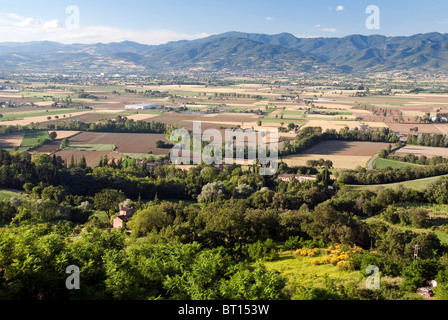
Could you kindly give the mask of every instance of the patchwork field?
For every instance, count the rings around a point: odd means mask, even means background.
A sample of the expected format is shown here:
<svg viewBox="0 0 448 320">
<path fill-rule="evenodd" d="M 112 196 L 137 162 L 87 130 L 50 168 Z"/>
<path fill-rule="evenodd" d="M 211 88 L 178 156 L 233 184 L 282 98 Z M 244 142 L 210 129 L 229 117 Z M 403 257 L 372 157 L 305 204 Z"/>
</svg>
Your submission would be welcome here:
<svg viewBox="0 0 448 320">
<path fill-rule="evenodd" d="M 142 134 L 120 133 L 106 133 L 86 132 L 78 135 L 70 139 L 70 147 L 74 147 L 78 146 L 82 147 L 98 145 L 116 145 L 117 147 L 116 151 L 122 153 L 143 153 L 147 154 L 150 150 L 155 155 L 165 155 L 169 153 L 169 149 L 161 149 L 155 148 L 155 142 L 158 140 L 169 142 L 164 134 Z"/>
</svg>

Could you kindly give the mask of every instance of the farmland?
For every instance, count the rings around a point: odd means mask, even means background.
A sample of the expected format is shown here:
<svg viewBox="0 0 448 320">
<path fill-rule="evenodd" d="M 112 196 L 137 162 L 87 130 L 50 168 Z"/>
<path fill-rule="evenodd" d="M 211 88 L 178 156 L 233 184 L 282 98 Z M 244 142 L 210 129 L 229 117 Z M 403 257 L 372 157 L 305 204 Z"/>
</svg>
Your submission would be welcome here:
<svg viewBox="0 0 448 320">
<path fill-rule="evenodd" d="M 51 138 L 50 137 L 47 131 L 29 131 L 31 132 L 26 132 L 22 140 L 21 145 L 23 147 L 34 147 L 40 144 L 44 143 L 45 140 L 49 140 Z"/>
<path fill-rule="evenodd" d="M 365 167 L 368 161 L 381 149 L 387 149 L 389 144 L 385 143 L 362 142 L 346 141 L 325 141 L 307 150 L 303 154 L 297 155 L 293 155 L 282 157 L 282 161 L 291 166 L 305 166 L 308 160 L 318 160 L 322 158 L 326 160 L 331 160 L 335 169 L 354 169 L 359 166 Z"/>
<path fill-rule="evenodd" d="M 406 145 L 407 133 L 447 133 L 447 123 L 432 123 L 429 117 L 448 109 L 443 95 L 407 93 L 400 89 L 383 93 L 384 83 L 372 79 L 369 95 L 352 88 L 361 87 L 352 79 L 339 86 L 321 79 L 311 83 L 300 79 L 238 79 L 232 86 L 208 77 L 202 84 L 185 84 L 171 78 L 162 80 L 173 84 L 158 84 L 154 78 L 122 78 L 103 80 L 54 81 L 51 86 L 41 82 L 16 83 L 23 92 L 14 95 L 2 92 L 1 98 L 13 105 L 2 110 L 0 147 L 12 152 L 26 150 L 51 156 L 36 156 L 29 160 L 21 154 L 4 160 L 7 164 L 0 167 L 0 181 L 5 188 L 26 190 L 28 195 L 14 224 L 20 226 L 20 218 L 37 224 L 65 220 L 80 225 L 79 242 L 93 229 L 109 233 L 119 205 L 125 201 L 136 208 L 136 215 L 123 228 L 132 234 L 120 233 L 134 251 L 140 246 L 165 245 L 174 262 L 198 250 L 197 263 L 208 263 L 205 251 L 225 243 L 238 260 L 243 260 L 269 281 L 263 287 L 269 286 L 281 277 L 286 281 L 275 293 L 291 299 L 314 298 L 318 296 L 344 298 L 419 298 L 414 288 L 402 287 L 410 277 L 402 271 L 412 265 L 411 243 L 421 243 L 427 256 L 443 251 L 448 241 L 443 214 L 445 210 L 445 164 L 420 165 L 375 157 L 374 170 L 367 169 L 367 164 L 380 150 L 395 149 L 389 156 L 424 155 L 429 158 L 438 155 L 448 157 L 445 149 Z M 255 165 L 212 167 L 205 165 L 175 165 L 165 161 L 171 149 L 167 135 L 175 128 L 193 129 L 194 122 L 200 122 L 202 130 L 216 129 L 223 133 L 224 129 L 279 129 L 281 161 L 288 166 L 280 166 L 278 174 L 298 173 L 316 176 L 306 182 L 283 181 L 277 176 L 260 178 Z M 285 249 L 286 243 L 298 235 L 327 246 L 342 242 L 345 247 L 362 246 L 365 255 L 352 260 L 340 253 L 341 261 L 326 264 L 322 251 L 315 256 L 300 256 Z M 393 206 L 403 209 L 401 202 L 406 202 L 411 209 L 437 203 L 437 224 L 431 229 L 389 223 L 376 230 L 374 226 Z M 371 293 L 365 287 L 364 264 L 373 260 L 386 262 L 389 269 L 382 267 L 382 285 L 394 289 Z M 158 108 L 149 110 L 128 110 L 124 106 L 136 103 L 156 104 Z M 5 207 L 15 192 L 2 191 L 0 197 Z M 407 81 L 396 80 L 395 87 L 407 87 Z M 194 241 L 204 247 L 183 249 Z M 230 271 L 231 282 L 243 276 Z M 235 281 L 222 291 L 234 292 Z M 145 252 L 139 252 L 133 259 L 145 259 Z M 327 170 L 328 163 L 310 160 L 329 160 L 334 165 Z M 394 243 L 392 260 L 387 243 Z M 146 167 L 140 165 L 142 158 L 151 161 Z M 120 259 L 119 255 L 104 255 L 109 259 Z M 59 215 L 68 208 L 72 210 L 70 215 Z M 275 259 L 267 256 L 274 251 L 279 254 Z M 169 145 L 156 147 L 156 140 Z M 385 181 L 403 181 L 399 183 L 380 184 Z M 210 188 L 220 188 L 216 193 L 206 191 Z M 296 149 L 282 149 L 289 144 Z M 412 177 L 431 176 L 423 180 Z M 120 201 L 110 206 L 105 202 Z M 19 201 L 13 200 L 13 205 L 20 206 Z M 137 273 L 138 281 L 145 278 Z M 392 131 L 401 133 L 400 139 Z M 187 255 L 179 250 L 189 250 Z M 41 202 L 49 205 L 38 207 Z"/>
<path fill-rule="evenodd" d="M 18 133 L 16 134 L 12 134 L 1 136 L 0 137 L 0 147 L 5 148 L 11 148 L 15 146 L 20 146 L 24 137 L 24 133 Z"/>
<path fill-rule="evenodd" d="M 257 83 L 228 86 L 186 85 L 136 85 L 129 83 L 117 83 L 102 86 L 61 85 L 58 89 L 48 89 L 41 92 L 28 92 L 24 89 L 22 98 L 12 93 L 3 93 L 4 98 L 18 105 L 22 100 L 40 107 L 4 108 L 1 125 L 14 124 L 26 125 L 39 122 L 42 129 L 56 124 L 80 121 L 89 124 L 115 119 L 119 116 L 138 121 L 154 121 L 191 130 L 195 121 L 201 122 L 202 130 L 213 129 L 221 130 L 240 127 L 244 129 L 262 129 L 283 128 L 292 123 L 300 128 L 320 127 L 324 130 L 340 130 L 347 127 L 352 130 L 362 126 L 377 130 L 388 128 L 406 135 L 418 126 L 418 132 L 438 133 L 445 132 L 447 124 L 421 123 L 426 114 L 434 115 L 437 109 L 441 112 L 448 107 L 444 102 L 443 96 L 427 94 L 412 95 L 396 92 L 392 95 L 379 97 L 372 94 L 364 97 L 352 97 L 351 91 L 291 84 L 277 87 Z M 167 154 L 169 150 L 154 148 L 155 140 L 161 140 L 167 142 L 166 137 L 159 135 L 145 136 L 133 135 L 101 134 L 91 132 L 79 134 L 70 139 L 70 147 L 64 151 L 103 152 L 115 152 L 133 157 L 150 154 L 158 156 Z M 353 142 L 345 145 L 335 144 L 323 144 L 298 155 L 283 157 L 282 161 L 290 165 L 305 165 L 308 160 L 328 159 L 332 161 L 336 169 L 365 167 L 370 158 L 386 145 Z M 74 99 L 73 103 L 84 105 L 91 109 L 62 109 L 54 108 L 54 99 L 62 100 L 75 95 L 81 90 L 85 93 L 100 96 L 101 99 Z M 161 105 L 170 109 L 130 111 L 123 108 L 127 104 L 144 102 Z M 34 152 L 55 153 L 62 138 L 73 136 L 60 130 L 57 134 L 57 140 L 34 150 Z M 397 156 L 406 153 L 424 154 L 428 156 L 438 155 L 438 150 L 412 150 L 409 145 L 396 153 Z M 11 150 L 20 139 L 20 135 L 8 141 L 0 141 L 0 145 Z M 144 98 L 145 89 L 163 93 L 163 97 Z M 280 138 L 292 140 L 296 135 L 280 131 Z M 184 107 L 190 112 L 177 112 L 176 108 Z M 403 121 L 395 121 L 401 111 L 403 115 Z M 24 143 L 36 146 L 36 140 Z M 294 95 L 300 95 L 301 100 L 293 99 Z M 285 94 L 291 98 L 277 99 Z M 213 113 L 208 112 L 208 108 L 215 108 Z M 309 103 L 302 99 L 314 99 Z M 91 154 L 96 159 L 98 155 Z M 316 99 L 319 93 L 320 99 Z"/>
<path fill-rule="evenodd" d="M 407 154 L 412 154 L 417 156 L 421 156 L 423 155 L 429 158 L 436 156 L 448 157 L 448 149 L 446 148 L 430 147 L 416 146 L 412 145 L 408 145 L 394 152 L 393 155 L 401 156 L 405 156 Z"/>
<path fill-rule="evenodd" d="M 395 169 L 404 167 L 409 166 L 419 166 L 416 164 L 409 163 L 397 161 L 387 159 L 377 158 L 373 164 L 373 168 L 376 169 L 381 169 L 390 168 L 388 167 Z"/>
<path fill-rule="evenodd" d="M 80 148 L 84 146 L 91 146 L 100 145 L 105 146 L 116 145 L 117 147 L 116 151 L 122 153 L 147 153 L 151 151 L 155 154 L 160 155 L 167 154 L 169 150 L 155 148 L 155 142 L 158 140 L 169 142 L 164 134 L 138 134 L 116 133 L 99 133 L 89 132 L 87 133 L 82 133 L 70 139 L 70 146 Z"/>
</svg>

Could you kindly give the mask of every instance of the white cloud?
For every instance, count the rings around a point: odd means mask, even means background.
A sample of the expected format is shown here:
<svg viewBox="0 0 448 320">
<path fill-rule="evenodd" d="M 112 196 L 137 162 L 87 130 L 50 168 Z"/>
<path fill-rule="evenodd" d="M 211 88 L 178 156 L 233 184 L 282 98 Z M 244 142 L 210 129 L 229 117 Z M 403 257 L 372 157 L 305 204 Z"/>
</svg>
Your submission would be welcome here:
<svg viewBox="0 0 448 320">
<path fill-rule="evenodd" d="M 20 26 L 0 26 L 0 38 L 2 42 L 7 42 L 11 41 L 16 42 L 39 41 L 53 41 L 67 44 L 72 43 L 100 43 L 120 42 L 128 40 L 146 44 L 154 44 L 154 45 L 166 43 L 171 41 L 186 40 L 192 40 L 209 36 L 207 33 L 193 34 L 180 33 L 175 31 L 158 29 L 158 30 L 137 31 L 120 29 L 112 27 L 98 26 L 91 26 L 83 27 L 77 30 L 70 30 L 60 25 L 59 21 L 55 20 L 43 24 L 19 27 Z"/>
<path fill-rule="evenodd" d="M 344 7 L 342 5 L 338 5 L 340 6 L 337 6 L 336 11 L 344 11 Z"/>
<path fill-rule="evenodd" d="M 32 18 L 26 18 L 18 22 L 13 23 L 14 26 L 19 27 L 25 27 L 39 24 L 40 23 L 36 20 Z"/>
<path fill-rule="evenodd" d="M 269 16 L 267 17 L 266 18 L 267 21 L 272 21 L 273 19 L 273 18 Z"/>
<path fill-rule="evenodd" d="M 321 26 L 320 24 L 317 24 L 313 27 L 318 28 L 322 27 Z"/>
<path fill-rule="evenodd" d="M 11 41 L 16 42 L 39 41 L 45 40 L 66 43 L 101 43 L 119 42 L 128 40 L 146 44 L 163 44 L 171 41 L 186 40 L 192 40 L 209 36 L 207 33 L 191 34 L 162 29 L 158 29 L 138 31 L 122 29 L 105 26 L 81 26 L 81 28 L 73 30 L 68 29 L 58 20 L 45 21 L 24 17 L 11 13 L 2 16 L 10 18 L 4 19 L 0 18 L 0 42 L 7 42 Z"/>
<path fill-rule="evenodd" d="M 49 21 L 44 23 L 43 25 L 43 29 L 52 29 L 60 27 L 61 25 L 59 21 L 60 20 L 54 19 L 56 20 Z"/>
</svg>

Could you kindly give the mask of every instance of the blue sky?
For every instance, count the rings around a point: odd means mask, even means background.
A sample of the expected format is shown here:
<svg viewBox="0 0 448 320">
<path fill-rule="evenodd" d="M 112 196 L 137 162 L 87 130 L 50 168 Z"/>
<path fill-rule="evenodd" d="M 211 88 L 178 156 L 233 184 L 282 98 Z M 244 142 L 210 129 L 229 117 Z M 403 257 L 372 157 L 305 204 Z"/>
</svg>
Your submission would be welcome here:
<svg viewBox="0 0 448 320">
<path fill-rule="evenodd" d="M 51 40 L 67 43 L 79 42 L 83 43 L 108 42 L 130 40 L 151 44 L 158 44 L 180 39 L 193 39 L 229 31 L 236 31 L 273 34 L 287 32 L 300 37 L 340 37 L 352 34 L 380 34 L 389 36 L 408 35 L 437 31 L 443 33 L 448 32 L 448 0 L 387 0 L 309 0 L 305 1 L 299 0 L 207 0 L 113 0 L 109 1 L 101 0 L 41 0 L 37 1 L 23 0 L 6 1 L 0 0 L 0 42 L 13 41 Z M 365 23 L 368 16 L 366 10 L 367 5 L 376 5 L 380 11 L 380 30 L 368 30 Z M 73 30 L 67 29 L 67 18 L 74 17 L 72 10 L 70 14 L 65 11 L 71 5 L 79 9 L 79 25 Z"/>
</svg>

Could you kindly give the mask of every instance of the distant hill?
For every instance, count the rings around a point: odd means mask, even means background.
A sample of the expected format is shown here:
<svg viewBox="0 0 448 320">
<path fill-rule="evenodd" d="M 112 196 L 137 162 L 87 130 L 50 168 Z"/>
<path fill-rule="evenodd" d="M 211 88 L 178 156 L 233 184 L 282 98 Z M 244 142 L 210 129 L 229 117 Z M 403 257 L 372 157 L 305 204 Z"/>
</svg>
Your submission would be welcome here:
<svg viewBox="0 0 448 320">
<path fill-rule="evenodd" d="M 408 37 L 388 37 L 377 35 L 369 36 L 355 35 L 339 38 L 298 38 L 288 33 L 273 35 L 236 32 L 230 32 L 196 40 L 171 42 L 161 45 L 146 45 L 128 41 L 119 43 L 77 44 L 66 45 L 54 42 L 0 43 L 0 70 L 62 72 L 126 72 L 149 71 L 159 72 L 180 71 L 196 71 L 209 72 L 226 71 L 237 72 L 246 71 L 269 72 L 367 72 L 390 71 L 410 71 L 440 73 L 448 73 L 448 34 L 432 33 L 415 35 Z"/>
</svg>

